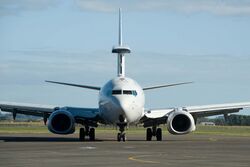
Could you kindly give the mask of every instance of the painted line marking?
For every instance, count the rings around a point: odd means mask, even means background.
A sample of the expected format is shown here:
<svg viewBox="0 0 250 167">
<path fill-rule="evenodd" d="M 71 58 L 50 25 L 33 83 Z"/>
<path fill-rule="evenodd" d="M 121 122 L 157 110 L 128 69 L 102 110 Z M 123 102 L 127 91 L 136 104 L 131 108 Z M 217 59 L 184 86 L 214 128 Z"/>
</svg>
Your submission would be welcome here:
<svg viewBox="0 0 250 167">
<path fill-rule="evenodd" d="M 87 150 L 93 150 L 97 148 L 95 147 L 90 146 L 86 146 L 84 147 L 80 147 L 80 149 Z"/>
<path fill-rule="evenodd" d="M 209 141 L 214 142 L 216 142 L 218 140 L 214 138 L 209 138 Z"/>
<path fill-rule="evenodd" d="M 157 164 L 161 163 L 156 161 L 151 161 L 139 159 L 141 158 L 151 156 L 149 155 L 142 155 L 140 156 L 131 156 L 127 159 L 129 160 L 138 162 L 143 163 Z"/>
</svg>

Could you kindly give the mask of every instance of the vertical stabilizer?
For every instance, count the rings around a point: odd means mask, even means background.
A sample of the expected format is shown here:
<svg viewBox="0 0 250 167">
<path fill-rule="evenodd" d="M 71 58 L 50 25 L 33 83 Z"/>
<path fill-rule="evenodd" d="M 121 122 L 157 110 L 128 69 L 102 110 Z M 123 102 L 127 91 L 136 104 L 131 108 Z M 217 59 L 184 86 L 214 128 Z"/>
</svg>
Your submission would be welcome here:
<svg viewBox="0 0 250 167">
<path fill-rule="evenodd" d="M 130 53 L 131 52 L 129 47 L 125 46 L 123 46 L 122 31 L 122 18 L 121 7 L 119 10 L 119 27 L 118 34 L 119 32 L 118 37 L 118 46 L 113 47 L 112 52 L 113 53 L 117 53 L 118 59 L 118 68 L 117 66 L 118 76 L 121 77 L 125 77 L 125 55 L 126 53 Z"/>
</svg>

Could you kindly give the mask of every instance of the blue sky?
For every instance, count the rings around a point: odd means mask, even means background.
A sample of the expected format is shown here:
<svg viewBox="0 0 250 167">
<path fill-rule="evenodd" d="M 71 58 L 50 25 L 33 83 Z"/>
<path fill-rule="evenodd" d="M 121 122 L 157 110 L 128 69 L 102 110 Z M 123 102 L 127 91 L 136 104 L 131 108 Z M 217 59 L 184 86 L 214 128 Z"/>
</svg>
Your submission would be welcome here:
<svg viewBox="0 0 250 167">
<path fill-rule="evenodd" d="M 118 8 L 123 7 L 124 43 L 129 45 L 132 50 L 132 54 L 126 57 L 126 72 L 128 76 L 136 80 L 143 86 L 149 86 L 157 84 L 190 81 L 194 81 L 194 84 L 150 91 L 146 92 L 146 108 L 158 108 L 233 102 L 250 101 L 250 4 L 249 0 L 238 1 L 234 0 L 191 0 L 187 1 L 181 0 L 160 0 L 156 1 L 142 0 L 115 1 L 111 0 L 38 0 L 34 1 L 26 0 L 1 0 L 0 6 L 0 101 L 11 101 L 43 104 L 70 105 L 88 107 L 97 107 L 98 93 L 93 91 L 44 83 L 44 80 L 53 80 L 102 86 L 110 79 L 116 76 L 116 56 L 111 54 L 111 47 L 117 44 L 118 38 Z M 250 114 L 249 109 L 243 113 Z"/>
</svg>

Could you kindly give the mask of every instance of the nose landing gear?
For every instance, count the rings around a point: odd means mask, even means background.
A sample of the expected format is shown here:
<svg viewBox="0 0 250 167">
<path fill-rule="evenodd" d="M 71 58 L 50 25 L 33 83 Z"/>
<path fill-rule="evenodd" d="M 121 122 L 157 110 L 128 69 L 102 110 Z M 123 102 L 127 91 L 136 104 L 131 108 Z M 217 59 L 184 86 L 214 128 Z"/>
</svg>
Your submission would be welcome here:
<svg viewBox="0 0 250 167">
<path fill-rule="evenodd" d="M 126 141 L 126 137 L 125 128 L 127 125 L 127 124 L 123 115 L 120 115 L 119 117 L 119 121 L 121 122 L 117 123 L 118 128 L 119 126 L 119 131 L 120 131 L 117 135 L 117 140 L 118 142 L 122 141 L 125 142 Z"/>
<path fill-rule="evenodd" d="M 118 142 L 122 141 L 125 142 L 126 141 L 126 137 L 125 128 L 127 125 L 127 123 L 123 123 L 125 122 L 121 123 L 117 123 L 117 126 L 119 126 L 119 131 L 120 131 L 117 135 L 117 140 Z"/>
</svg>

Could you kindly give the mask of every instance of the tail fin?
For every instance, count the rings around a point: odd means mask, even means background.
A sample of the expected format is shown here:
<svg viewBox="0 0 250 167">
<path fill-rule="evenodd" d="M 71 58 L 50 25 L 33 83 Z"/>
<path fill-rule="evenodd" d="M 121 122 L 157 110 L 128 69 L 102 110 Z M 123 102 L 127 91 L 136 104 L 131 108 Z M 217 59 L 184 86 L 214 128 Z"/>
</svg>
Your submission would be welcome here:
<svg viewBox="0 0 250 167">
<path fill-rule="evenodd" d="M 122 19 L 121 8 L 119 8 L 119 27 L 118 46 L 113 47 L 112 52 L 113 53 L 117 53 L 118 57 L 118 68 L 117 66 L 118 76 L 121 77 L 125 77 L 125 53 L 130 53 L 131 51 L 129 47 L 127 47 L 123 46 L 122 35 Z"/>
</svg>

